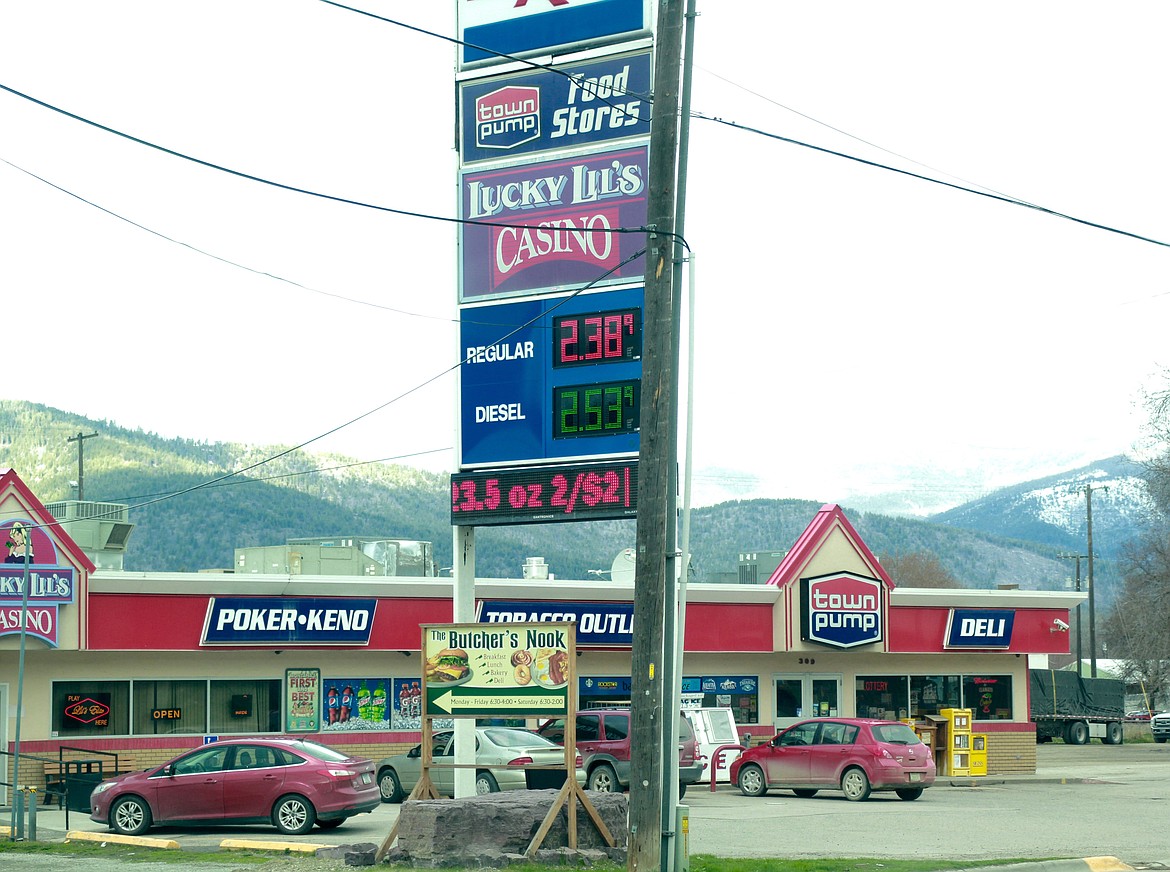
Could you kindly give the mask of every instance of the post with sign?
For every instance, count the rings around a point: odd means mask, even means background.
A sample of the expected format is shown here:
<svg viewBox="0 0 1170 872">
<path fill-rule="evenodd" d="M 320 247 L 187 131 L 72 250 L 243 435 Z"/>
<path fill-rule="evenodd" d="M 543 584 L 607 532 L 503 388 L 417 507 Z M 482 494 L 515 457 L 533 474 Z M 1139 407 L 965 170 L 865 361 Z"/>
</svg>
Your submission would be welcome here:
<svg viewBox="0 0 1170 872">
<path fill-rule="evenodd" d="M 575 773 L 576 644 L 575 623 L 560 623 L 515 623 L 426 625 L 422 626 L 422 775 L 407 799 L 441 798 L 431 778 L 431 719 L 507 717 L 565 717 L 565 782 L 528 847 L 525 855 L 533 858 L 563 806 L 567 803 L 569 848 L 577 847 L 576 804 L 579 800 L 610 847 L 616 842 L 581 786 L 576 782 Z M 379 863 L 397 837 L 398 821 L 378 850 L 375 861 Z M 455 768 L 476 767 L 472 764 L 455 764 Z"/>
</svg>

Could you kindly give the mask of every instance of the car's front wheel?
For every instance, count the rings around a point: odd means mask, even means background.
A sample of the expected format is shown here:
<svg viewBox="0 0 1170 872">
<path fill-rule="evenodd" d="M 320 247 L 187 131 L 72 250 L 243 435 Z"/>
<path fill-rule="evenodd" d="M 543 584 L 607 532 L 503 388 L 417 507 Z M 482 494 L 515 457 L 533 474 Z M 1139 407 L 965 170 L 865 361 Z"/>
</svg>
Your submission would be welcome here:
<svg viewBox="0 0 1170 872">
<path fill-rule="evenodd" d="M 745 795 L 758 797 L 764 795 L 767 791 L 767 783 L 762 769 L 758 765 L 750 764 L 740 768 L 737 780 L 738 786 Z"/>
<path fill-rule="evenodd" d="M 620 792 L 621 789 L 614 770 L 610 765 L 604 763 L 599 765 L 590 772 L 587 784 L 587 789 L 600 792 Z"/>
<path fill-rule="evenodd" d="M 379 775 L 378 780 L 382 802 L 391 803 L 400 803 L 403 799 L 403 792 L 401 783 L 396 773 L 393 769 L 385 769 Z"/>
<path fill-rule="evenodd" d="M 865 772 L 857 767 L 851 767 L 845 771 L 841 779 L 841 789 L 848 801 L 862 801 L 869 798 L 871 791 L 870 782 Z"/>
<path fill-rule="evenodd" d="M 284 835 L 298 835 L 303 834 L 311 830 L 316 821 L 315 809 L 307 799 L 299 795 L 290 794 L 281 798 L 274 807 L 272 817 L 274 825 Z"/>
<path fill-rule="evenodd" d="M 127 796 L 116 801 L 110 811 L 109 821 L 111 829 L 120 834 L 133 836 L 142 834 L 148 830 L 152 823 L 152 815 L 148 804 L 142 799 L 136 796 Z"/>
</svg>

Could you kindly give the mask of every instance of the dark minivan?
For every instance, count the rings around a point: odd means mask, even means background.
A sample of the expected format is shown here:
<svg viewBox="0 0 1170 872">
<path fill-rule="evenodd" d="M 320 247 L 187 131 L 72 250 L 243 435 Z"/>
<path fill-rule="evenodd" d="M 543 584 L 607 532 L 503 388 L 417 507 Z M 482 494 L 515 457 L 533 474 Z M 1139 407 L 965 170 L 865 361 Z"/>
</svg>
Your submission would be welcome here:
<svg viewBox="0 0 1170 872">
<path fill-rule="evenodd" d="M 584 768 L 587 774 L 587 789 L 605 792 L 628 790 L 630 779 L 630 710 L 626 708 L 581 710 L 575 715 L 576 751 L 584 760 Z M 689 720 L 680 711 L 679 716 L 679 797 L 684 795 L 688 784 L 696 783 L 702 775 L 704 764 L 698 754 L 698 744 Z M 542 724 L 537 732 L 559 744 L 564 744 L 565 718 L 558 718 Z"/>
</svg>

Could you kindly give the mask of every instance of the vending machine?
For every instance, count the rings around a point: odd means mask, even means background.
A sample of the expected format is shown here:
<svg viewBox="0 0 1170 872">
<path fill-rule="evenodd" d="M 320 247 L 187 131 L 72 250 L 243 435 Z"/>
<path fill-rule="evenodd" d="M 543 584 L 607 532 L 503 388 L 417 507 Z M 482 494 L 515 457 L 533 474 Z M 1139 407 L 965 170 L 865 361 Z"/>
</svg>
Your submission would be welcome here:
<svg viewBox="0 0 1170 872">
<path fill-rule="evenodd" d="M 948 724 L 949 750 L 946 757 L 947 771 L 943 774 L 955 776 L 964 776 L 971 775 L 972 725 L 972 710 L 945 708 L 940 710 L 940 714 L 946 719 Z"/>
</svg>

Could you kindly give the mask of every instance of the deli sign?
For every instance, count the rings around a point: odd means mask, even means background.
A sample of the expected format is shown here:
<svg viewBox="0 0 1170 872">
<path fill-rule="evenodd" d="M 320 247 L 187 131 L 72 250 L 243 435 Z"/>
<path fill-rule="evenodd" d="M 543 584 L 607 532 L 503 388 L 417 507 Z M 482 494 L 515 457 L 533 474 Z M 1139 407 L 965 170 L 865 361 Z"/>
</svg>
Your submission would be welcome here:
<svg viewBox="0 0 1170 872">
<path fill-rule="evenodd" d="M 882 641 L 884 628 L 883 587 L 879 580 L 843 572 L 819 577 L 802 579 L 801 628 L 801 639 L 840 648 L 849 648 Z"/>
<path fill-rule="evenodd" d="M 1015 614 L 1014 610 L 980 609 L 956 609 L 950 610 L 944 645 L 947 649 L 984 649 L 991 648 L 1004 649 L 1010 647 Z"/>
</svg>

